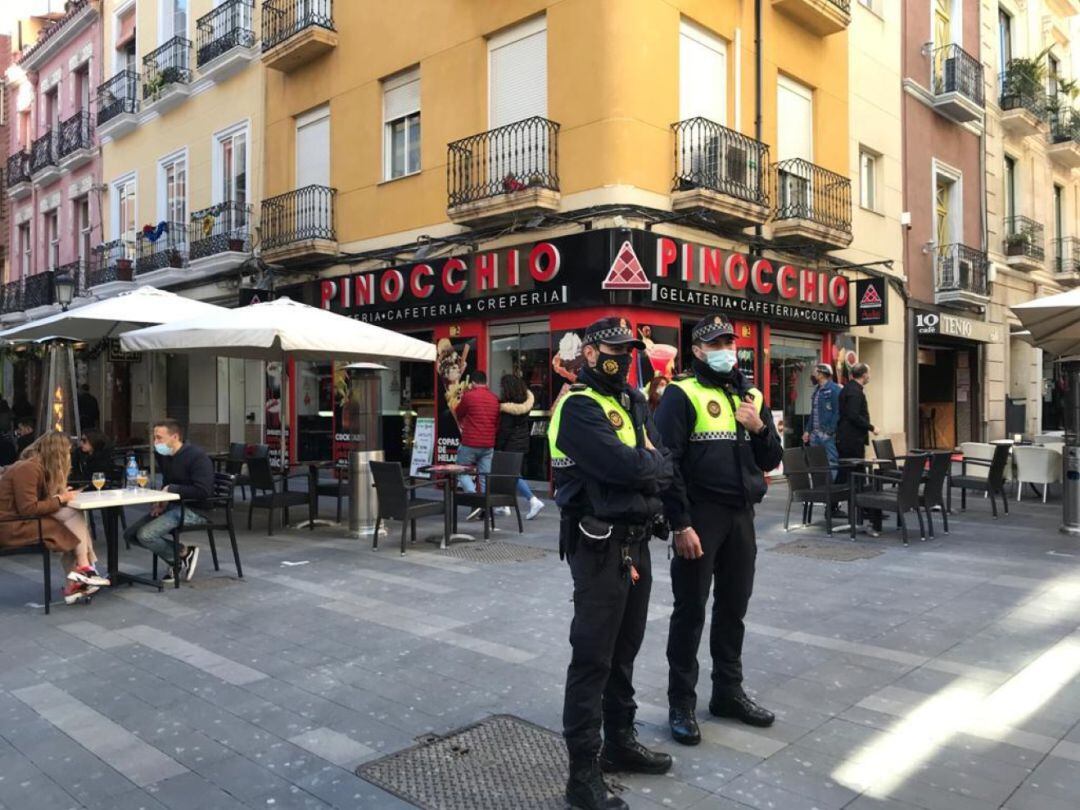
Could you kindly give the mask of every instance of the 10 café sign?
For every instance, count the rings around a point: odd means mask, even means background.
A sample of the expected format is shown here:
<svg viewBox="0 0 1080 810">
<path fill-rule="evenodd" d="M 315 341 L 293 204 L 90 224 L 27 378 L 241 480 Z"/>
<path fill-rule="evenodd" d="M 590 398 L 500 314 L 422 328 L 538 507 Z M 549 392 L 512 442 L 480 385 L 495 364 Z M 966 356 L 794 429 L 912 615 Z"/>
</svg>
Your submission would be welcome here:
<svg viewBox="0 0 1080 810">
<path fill-rule="evenodd" d="M 916 312 L 916 332 L 921 335 L 942 335 L 989 343 L 998 342 L 999 334 L 995 326 L 987 323 L 944 313 L 930 312 Z"/>
</svg>

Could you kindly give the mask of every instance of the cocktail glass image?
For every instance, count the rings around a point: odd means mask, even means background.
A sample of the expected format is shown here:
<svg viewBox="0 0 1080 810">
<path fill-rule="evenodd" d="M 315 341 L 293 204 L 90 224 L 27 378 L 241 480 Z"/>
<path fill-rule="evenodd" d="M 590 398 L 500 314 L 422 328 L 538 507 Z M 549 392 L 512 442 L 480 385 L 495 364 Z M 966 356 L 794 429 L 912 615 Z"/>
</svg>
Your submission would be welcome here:
<svg viewBox="0 0 1080 810">
<path fill-rule="evenodd" d="M 646 347 L 645 352 L 656 375 L 669 377 L 673 376 L 675 359 L 678 353 L 678 349 L 672 345 L 654 343 Z"/>
</svg>

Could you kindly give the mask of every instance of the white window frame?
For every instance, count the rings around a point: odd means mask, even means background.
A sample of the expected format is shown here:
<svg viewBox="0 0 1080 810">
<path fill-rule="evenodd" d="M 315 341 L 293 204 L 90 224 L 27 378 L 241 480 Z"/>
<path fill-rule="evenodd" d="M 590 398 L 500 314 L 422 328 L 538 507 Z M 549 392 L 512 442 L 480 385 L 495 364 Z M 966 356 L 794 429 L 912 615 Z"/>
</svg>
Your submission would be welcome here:
<svg viewBox="0 0 1080 810">
<path fill-rule="evenodd" d="M 27 221 L 17 226 L 18 231 L 20 258 L 20 278 L 25 278 L 32 274 L 33 244 L 33 233 L 32 222 Z"/>
<path fill-rule="evenodd" d="M 327 121 L 327 147 L 328 151 L 332 149 L 332 138 L 333 134 L 331 118 L 331 110 L 329 102 L 325 102 L 305 112 L 294 117 L 294 140 L 294 153 L 293 157 L 294 165 L 294 188 L 299 188 L 299 174 L 300 162 L 297 144 L 300 130 L 310 125 L 323 121 Z M 333 177 L 332 152 L 327 157 L 327 185 Z"/>
<path fill-rule="evenodd" d="M 184 216 L 182 224 L 187 227 L 190 214 L 190 162 L 188 158 L 188 148 L 184 147 L 159 159 L 157 166 L 157 222 L 166 221 L 173 222 L 169 208 L 167 185 L 167 169 L 182 161 L 184 172 Z"/>
<path fill-rule="evenodd" d="M 118 36 L 121 26 L 121 19 L 130 10 L 135 11 L 136 0 L 129 0 L 118 5 L 114 10 L 112 16 L 112 42 L 110 46 L 112 65 L 111 75 L 115 76 L 121 69 L 120 51 L 116 47 Z M 136 62 L 138 59 L 138 29 L 136 25 L 135 34 L 135 44 Z M 106 76 L 103 80 L 110 78 Z"/>
<path fill-rule="evenodd" d="M 60 258 L 61 232 L 60 210 L 59 206 L 44 212 L 44 236 L 46 240 L 46 270 L 56 270 L 61 265 Z"/>
<path fill-rule="evenodd" d="M 958 169 L 933 158 L 932 163 L 932 181 L 930 191 L 930 199 L 932 218 L 931 241 L 939 248 L 945 246 L 937 244 L 937 224 L 936 220 L 937 210 L 936 198 L 937 180 L 939 176 L 947 178 L 952 184 L 952 192 L 950 196 L 950 203 L 951 229 L 949 240 L 946 244 L 964 244 L 963 213 L 963 173 Z"/>
<path fill-rule="evenodd" d="M 929 0 L 929 11 L 930 37 L 935 50 L 946 45 L 956 44 L 963 48 L 963 0 L 950 0 L 951 5 L 950 18 L 950 43 L 940 43 L 935 40 L 936 27 L 935 22 L 935 6 L 936 0 Z"/>
<path fill-rule="evenodd" d="M 492 120 L 495 107 L 494 88 L 491 80 L 493 75 L 492 62 L 492 55 L 501 48 L 525 38 L 544 32 L 547 37 L 547 27 L 546 12 L 532 18 L 510 26 L 504 30 L 489 37 L 487 43 L 486 65 L 487 69 L 487 81 L 488 125 L 489 129 L 494 128 L 494 124 Z M 546 118 L 550 107 L 550 72 L 545 73 L 545 109 L 540 115 Z M 549 43 L 545 40 L 545 50 L 550 58 Z"/>
<path fill-rule="evenodd" d="M 414 83 L 420 85 L 421 77 L 419 65 L 382 80 L 383 114 L 383 180 L 388 182 L 421 173 L 423 163 L 419 148 L 417 152 L 417 166 L 409 172 L 408 158 L 410 150 L 410 120 L 415 116 L 418 120 L 422 147 L 423 131 L 420 92 L 417 93 L 417 102 L 414 110 L 411 106 L 392 119 L 387 116 L 386 103 L 387 93 Z M 403 174 L 393 175 L 393 143 L 392 132 L 394 124 L 402 121 L 405 123 L 404 131 L 405 135 L 404 151 L 405 165 Z"/>
<path fill-rule="evenodd" d="M 175 11 L 174 6 L 177 0 L 158 0 L 157 5 L 158 35 L 158 46 L 162 45 L 173 37 L 180 36 L 190 39 L 188 35 L 192 22 L 192 12 L 190 0 L 183 0 L 185 4 L 185 30 L 181 32 L 176 31 L 174 27 L 175 17 Z"/>
<path fill-rule="evenodd" d="M 112 181 L 110 185 L 110 236 L 111 240 L 124 239 L 125 235 L 121 225 L 121 213 L 120 206 L 122 189 L 130 183 L 133 187 L 132 197 L 135 214 L 133 221 L 133 229 L 130 235 L 132 244 L 131 249 L 134 249 L 134 241 L 138 233 L 139 226 L 138 219 L 138 178 L 136 172 L 131 172 Z"/>
<path fill-rule="evenodd" d="M 881 213 L 882 157 L 881 153 L 860 144 L 859 151 L 859 204 L 862 209 L 876 213 Z M 871 163 L 869 175 L 870 179 L 869 200 L 867 199 L 866 174 L 863 170 L 864 159 L 868 159 Z"/>
<path fill-rule="evenodd" d="M 224 142 L 243 134 L 246 143 L 245 154 L 245 174 L 247 186 L 246 191 L 248 205 L 254 196 L 251 186 L 251 156 L 252 148 L 250 118 L 213 133 L 211 141 L 213 182 L 212 183 L 212 199 L 214 204 L 225 202 L 224 149 Z"/>
<path fill-rule="evenodd" d="M 72 225 L 76 239 L 76 258 L 82 262 L 84 267 L 88 265 L 92 256 L 93 246 L 91 236 L 93 229 L 91 199 L 89 193 L 74 198 L 72 208 Z M 85 227 L 81 222 L 81 208 L 85 202 L 86 216 Z M 82 253 L 84 245 L 86 246 L 86 254 Z"/>
</svg>

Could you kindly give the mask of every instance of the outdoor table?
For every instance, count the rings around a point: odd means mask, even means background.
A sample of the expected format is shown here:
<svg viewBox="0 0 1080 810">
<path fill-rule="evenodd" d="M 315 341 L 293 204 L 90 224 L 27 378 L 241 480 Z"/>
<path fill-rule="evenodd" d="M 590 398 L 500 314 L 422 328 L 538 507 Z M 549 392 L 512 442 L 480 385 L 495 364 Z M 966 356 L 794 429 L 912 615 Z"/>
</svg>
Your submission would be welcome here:
<svg viewBox="0 0 1080 810">
<path fill-rule="evenodd" d="M 132 583 L 136 582 L 163 590 L 163 585 L 158 581 L 126 573 L 119 571 L 119 512 L 122 507 L 128 506 L 180 501 L 180 495 L 173 493 L 150 489 L 107 489 L 99 491 L 82 491 L 68 506 L 85 513 L 101 509 L 107 544 L 107 565 L 110 582 L 114 587 L 122 582 Z"/>
<path fill-rule="evenodd" d="M 478 472 L 476 467 L 456 464 L 434 464 L 418 468 L 418 472 L 445 475 L 444 488 L 444 501 L 445 505 L 444 526 L 444 532 L 440 542 L 440 549 L 445 549 L 448 542 L 459 541 L 475 541 L 476 537 L 463 533 L 457 533 L 453 531 L 456 527 L 456 495 L 457 477 L 461 475 L 474 475 Z"/>
</svg>

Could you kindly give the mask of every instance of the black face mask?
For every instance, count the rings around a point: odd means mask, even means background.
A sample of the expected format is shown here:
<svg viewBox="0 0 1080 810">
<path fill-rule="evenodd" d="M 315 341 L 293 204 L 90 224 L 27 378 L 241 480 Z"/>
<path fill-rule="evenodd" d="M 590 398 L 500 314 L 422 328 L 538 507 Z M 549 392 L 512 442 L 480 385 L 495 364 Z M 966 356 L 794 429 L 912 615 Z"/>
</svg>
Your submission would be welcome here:
<svg viewBox="0 0 1080 810">
<path fill-rule="evenodd" d="M 613 385 L 620 387 L 626 385 L 628 373 L 631 363 L 631 354 L 613 355 L 600 353 L 595 370 L 598 376 Z"/>
</svg>

